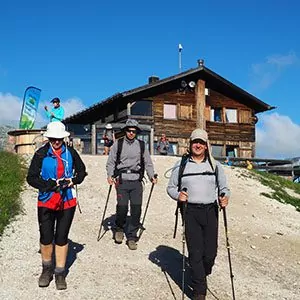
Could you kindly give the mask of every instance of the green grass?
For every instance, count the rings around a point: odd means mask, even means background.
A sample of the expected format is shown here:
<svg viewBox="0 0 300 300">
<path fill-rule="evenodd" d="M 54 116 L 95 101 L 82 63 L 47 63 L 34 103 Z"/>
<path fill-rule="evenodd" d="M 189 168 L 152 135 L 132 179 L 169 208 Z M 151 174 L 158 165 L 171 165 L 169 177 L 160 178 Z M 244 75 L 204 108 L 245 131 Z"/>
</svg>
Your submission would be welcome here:
<svg viewBox="0 0 300 300">
<path fill-rule="evenodd" d="M 21 192 L 23 188 L 23 185 L 27 171 L 21 158 L 14 154 L 6 152 L 0 151 L 0 236 L 1 236 L 6 225 L 18 214 L 22 212 L 21 202 L 19 197 Z"/>
<path fill-rule="evenodd" d="M 291 181 L 282 177 L 272 174 L 264 172 L 254 170 L 250 173 L 254 174 L 260 182 L 264 185 L 272 189 L 271 193 L 260 193 L 266 197 L 275 199 L 280 202 L 293 205 L 297 211 L 300 211 L 300 184 L 298 183 L 294 183 Z M 294 193 L 298 194 L 299 196 L 292 196 L 288 194 L 287 189 L 294 191 Z"/>
</svg>

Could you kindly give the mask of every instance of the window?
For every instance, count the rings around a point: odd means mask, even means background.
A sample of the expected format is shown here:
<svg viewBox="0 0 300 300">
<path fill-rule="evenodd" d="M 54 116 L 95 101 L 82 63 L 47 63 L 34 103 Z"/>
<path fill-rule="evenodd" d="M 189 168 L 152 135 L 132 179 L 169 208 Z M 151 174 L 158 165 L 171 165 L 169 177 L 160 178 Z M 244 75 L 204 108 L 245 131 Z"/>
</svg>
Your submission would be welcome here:
<svg viewBox="0 0 300 300">
<path fill-rule="evenodd" d="M 150 134 L 147 132 L 142 132 L 138 134 L 137 134 L 136 138 L 145 142 L 145 146 L 149 151 L 150 149 L 149 150 L 150 140 Z"/>
<path fill-rule="evenodd" d="M 218 157 L 224 156 L 223 155 L 223 145 L 211 145 L 212 149 L 212 155 Z"/>
<path fill-rule="evenodd" d="M 218 122 L 222 122 L 222 109 L 220 108 L 211 108 L 211 121 Z"/>
<path fill-rule="evenodd" d="M 175 104 L 164 104 L 163 113 L 163 114 L 164 119 L 172 119 L 176 120 L 177 118 L 177 105 Z"/>
<path fill-rule="evenodd" d="M 231 157 L 237 157 L 238 155 L 238 148 L 235 146 L 230 145 L 226 145 L 226 156 Z"/>
<path fill-rule="evenodd" d="M 237 110 L 235 109 L 228 109 L 226 108 L 225 112 L 226 122 L 231 123 L 237 123 Z"/>
<path fill-rule="evenodd" d="M 179 117 L 181 119 L 192 119 L 192 105 L 184 105 L 180 104 Z"/>
<path fill-rule="evenodd" d="M 142 100 L 135 102 L 131 107 L 131 115 L 149 116 L 152 116 L 152 101 L 150 100 Z"/>
</svg>

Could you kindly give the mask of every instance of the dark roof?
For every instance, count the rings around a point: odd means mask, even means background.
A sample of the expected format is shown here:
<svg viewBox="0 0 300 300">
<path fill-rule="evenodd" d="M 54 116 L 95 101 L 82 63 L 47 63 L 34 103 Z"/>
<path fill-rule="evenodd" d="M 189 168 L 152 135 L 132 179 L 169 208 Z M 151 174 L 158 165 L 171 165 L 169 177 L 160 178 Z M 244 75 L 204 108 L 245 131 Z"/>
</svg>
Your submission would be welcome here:
<svg viewBox="0 0 300 300">
<path fill-rule="evenodd" d="M 118 99 L 118 102 L 121 98 L 134 97 L 150 97 L 160 93 L 166 92 L 166 90 L 174 88 L 174 83 L 179 84 L 183 80 L 188 81 L 202 79 L 206 81 L 206 87 L 221 93 L 229 97 L 236 98 L 247 106 L 252 108 L 257 113 L 267 111 L 275 108 L 257 98 L 204 66 L 200 66 L 198 67 L 155 82 L 138 87 L 121 93 L 117 93 L 112 96 L 101 101 L 88 108 L 66 118 L 63 122 L 66 123 L 72 123 L 85 124 L 92 123 L 99 120 L 104 113 L 103 111 L 108 108 L 109 104 L 110 104 Z"/>
</svg>

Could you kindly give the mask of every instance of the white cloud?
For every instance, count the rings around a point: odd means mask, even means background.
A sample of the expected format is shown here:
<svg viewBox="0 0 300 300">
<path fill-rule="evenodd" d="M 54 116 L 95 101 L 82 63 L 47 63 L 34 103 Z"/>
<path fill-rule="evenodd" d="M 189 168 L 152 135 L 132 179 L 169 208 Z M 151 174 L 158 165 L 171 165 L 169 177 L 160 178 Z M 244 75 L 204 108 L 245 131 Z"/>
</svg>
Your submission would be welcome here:
<svg viewBox="0 0 300 300">
<path fill-rule="evenodd" d="M 295 53 L 292 51 L 285 55 L 276 54 L 266 57 L 265 62 L 262 63 L 252 64 L 250 78 L 251 76 L 251 90 L 260 91 L 266 89 L 272 85 L 281 75 L 283 71 L 287 68 L 292 65 L 298 64 L 300 60 Z"/>
<path fill-rule="evenodd" d="M 283 68 L 287 66 L 292 65 L 298 62 L 299 60 L 297 56 L 294 52 L 290 51 L 289 54 L 285 55 L 277 55 L 277 54 L 267 57 L 267 63 L 273 65 L 277 66 L 279 68 Z"/>
<path fill-rule="evenodd" d="M 9 125 L 14 124 L 14 125 L 19 123 L 20 116 L 22 105 L 22 101 L 20 98 L 9 93 L 1 93 L 0 91 L 0 123 Z"/>
<path fill-rule="evenodd" d="M 276 113 L 261 115 L 260 121 L 261 125 L 257 127 L 256 132 L 256 157 L 275 158 L 288 158 L 293 157 L 300 156 L 300 126 L 296 124 L 287 116 L 280 115 Z"/>
<path fill-rule="evenodd" d="M 5 125 L 11 125 L 17 127 L 19 122 L 23 101 L 24 100 L 20 98 L 9 93 L 0 93 L 0 124 Z M 85 105 L 83 103 L 81 99 L 74 97 L 66 100 L 62 100 L 60 104 L 64 107 L 65 113 L 65 117 L 67 117 L 84 109 L 85 109 Z M 45 104 L 49 107 L 51 106 L 48 102 L 40 101 L 39 106 L 36 117 L 35 128 L 37 128 L 46 125 L 48 121 L 44 109 Z"/>
<path fill-rule="evenodd" d="M 65 112 L 65 117 L 67 117 L 73 114 L 77 113 L 82 110 L 86 108 L 82 101 L 78 98 L 74 97 L 74 98 L 67 99 L 66 101 L 62 101 L 61 103 L 64 108 Z"/>
</svg>

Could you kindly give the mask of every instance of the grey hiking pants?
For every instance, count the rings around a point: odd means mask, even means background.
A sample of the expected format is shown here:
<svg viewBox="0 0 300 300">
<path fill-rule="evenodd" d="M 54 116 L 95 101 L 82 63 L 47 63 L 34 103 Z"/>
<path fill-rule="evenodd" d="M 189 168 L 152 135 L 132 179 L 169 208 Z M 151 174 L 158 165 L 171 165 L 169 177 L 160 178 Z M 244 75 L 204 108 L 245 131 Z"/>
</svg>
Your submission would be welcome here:
<svg viewBox="0 0 300 300">
<path fill-rule="evenodd" d="M 116 185 L 117 198 L 116 217 L 116 222 L 117 230 L 124 230 L 124 228 L 128 211 L 128 205 L 130 199 L 130 215 L 131 215 L 128 226 L 127 237 L 128 240 L 137 240 L 137 233 L 140 225 L 140 221 L 142 201 L 142 195 L 143 191 L 142 184 L 139 180 L 129 181 L 123 180 L 121 184 Z"/>
</svg>

